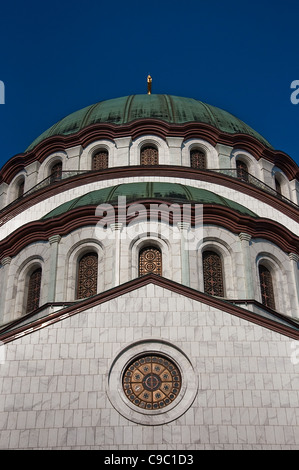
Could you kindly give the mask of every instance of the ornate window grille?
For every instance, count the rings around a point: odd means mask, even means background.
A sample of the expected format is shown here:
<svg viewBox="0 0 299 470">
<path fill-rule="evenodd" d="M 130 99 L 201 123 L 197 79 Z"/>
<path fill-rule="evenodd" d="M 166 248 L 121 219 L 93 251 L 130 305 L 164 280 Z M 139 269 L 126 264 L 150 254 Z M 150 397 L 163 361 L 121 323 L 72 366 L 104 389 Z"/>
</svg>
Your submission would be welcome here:
<svg viewBox="0 0 299 470">
<path fill-rule="evenodd" d="M 39 307 L 40 297 L 41 282 L 42 270 L 41 268 L 38 268 L 30 275 L 29 280 L 28 291 L 27 298 L 26 313 L 28 313 L 38 308 Z"/>
<path fill-rule="evenodd" d="M 152 410 L 164 408 L 172 403 L 177 397 L 180 391 L 182 379 L 179 370 L 172 360 L 160 355 L 154 355 L 148 354 L 136 358 L 126 369 L 123 376 L 123 389 L 127 398 L 137 407 L 145 409 Z"/>
<path fill-rule="evenodd" d="M 140 158 L 140 164 L 144 166 L 157 165 L 158 165 L 159 162 L 158 151 L 154 146 L 147 146 L 142 148 Z"/>
<path fill-rule="evenodd" d="M 237 177 L 242 180 L 247 181 L 248 181 L 248 169 L 247 164 L 240 160 L 237 160 L 236 163 L 237 173 Z"/>
<path fill-rule="evenodd" d="M 139 258 L 139 276 L 145 275 L 151 273 L 159 275 L 162 275 L 162 256 L 161 252 L 158 248 L 152 247 L 146 247 L 140 251 Z"/>
<path fill-rule="evenodd" d="M 59 162 L 55 164 L 54 164 L 51 169 L 50 179 L 51 183 L 52 183 L 61 179 L 62 175 L 62 164 L 63 163 Z"/>
<path fill-rule="evenodd" d="M 224 297 L 224 285 L 223 280 L 222 261 L 220 256 L 216 253 L 212 251 L 205 251 L 203 254 L 203 263 L 204 285 L 204 292 L 214 296 Z"/>
<path fill-rule="evenodd" d="M 275 309 L 275 303 L 273 285 L 271 272 L 264 266 L 263 265 L 259 265 L 259 273 L 260 285 L 262 301 L 263 305 L 264 305 L 271 308 L 271 309 Z"/>
<path fill-rule="evenodd" d="M 198 149 L 192 149 L 190 153 L 191 166 L 192 168 L 201 169 L 206 169 L 206 158 L 205 153 Z"/>
<path fill-rule="evenodd" d="M 96 253 L 91 252 L 82 256 L 79 262 L 78 268 L 77 283 L 77 299 L 81 299 L 89 297 L 95 295 L 97 292 L 98 265 L 98 257 Z"/>
<path fill-rule="evenodd" d="M 92 170 L 96 170 L 94 171 L 106 169 L 108 168 L 108 151 L 104 150 L 101 150 L 94 155 L 92 159 Z"/>
</svg>

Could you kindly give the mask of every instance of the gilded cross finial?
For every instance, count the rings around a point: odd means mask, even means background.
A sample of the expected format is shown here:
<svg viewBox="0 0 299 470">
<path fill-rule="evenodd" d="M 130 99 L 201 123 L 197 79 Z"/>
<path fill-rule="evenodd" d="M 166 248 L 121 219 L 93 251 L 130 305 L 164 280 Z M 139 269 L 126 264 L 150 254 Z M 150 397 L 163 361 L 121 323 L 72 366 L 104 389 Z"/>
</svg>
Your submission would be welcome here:
<svg viewBox="0 0 299 470">
<path fill-rule="evenodd" d="M 147 80 L 147 91 L 148 89 L 147 93 L 150 95 L 151 94 L 152 84 L 152 79 L 150 75 L 148 75 Z"/>
</svg>

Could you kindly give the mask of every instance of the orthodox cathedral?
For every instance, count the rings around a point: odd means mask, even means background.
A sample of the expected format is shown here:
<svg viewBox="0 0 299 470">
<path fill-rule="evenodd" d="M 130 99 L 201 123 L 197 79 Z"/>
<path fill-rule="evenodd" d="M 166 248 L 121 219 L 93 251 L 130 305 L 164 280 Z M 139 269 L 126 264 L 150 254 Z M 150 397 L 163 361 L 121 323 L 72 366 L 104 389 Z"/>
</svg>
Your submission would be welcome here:
<svg viewBox="0 0 299 470">
<path fill-rule="evenodd" d="M 191 98 L 151 93 L 151 80 L 148 76 L 148 93 L 117 98 L 99 102 L 66 116 L 38 137 L 23 153 L 10 158 L 0 172 L 0 449 L 99 449 L 112 450 L 299 449 L 299 167 L 288 155 L 273 148 L 263 136 L 229 112 Z"/>
</svg>

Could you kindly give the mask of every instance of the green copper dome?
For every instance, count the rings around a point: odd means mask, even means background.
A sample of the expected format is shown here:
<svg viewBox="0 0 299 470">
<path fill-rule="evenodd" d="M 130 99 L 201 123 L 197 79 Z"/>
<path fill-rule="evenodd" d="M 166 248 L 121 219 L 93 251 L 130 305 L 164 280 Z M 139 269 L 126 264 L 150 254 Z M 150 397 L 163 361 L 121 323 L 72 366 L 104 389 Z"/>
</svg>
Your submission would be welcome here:
<svg viewBox="0 0 299 470">
<path fill-rule="evenodd" d="M 30 151 L 38 144 L 47 138 L 53 136 L 66 136 L 74 134 L 91 125 L 99 123 L 109 123 L 117 125 L 121 125 L 141 119 L 156 119 L 175 124 L 182 124 L 190 122 L 198 122 L 208 124 L 223 132 L 231 134 L 239 133 L 253 136 L 265 145 L 271 148 L 271 145 L 258 133 L 242 121 L 228 112 L 221 109 L 194 99 L 162 94 L 155 94 L 149 95 L 133 95 L 102 101 L 79 110 L 63 118 L 42 134 L 28 147 L 26 151 Z"/>
<path fill-rule="evenodd" d="M 145 199 L 154 199 L 165 200 L 174 203 L 189 204 L 193 203 L 202 204 L 214 204 L 228 207 L 244 215 L 254 217 L 258 217 L 255 213 L 241 205 L 224 197 L 218 195 L 210 191 L 176 183 L 148 182 L 141 182 L 139 183 L 130 183 L 122 184 L 90 192 L 78 197 L 59 206 L 43 217 L 42 220 L 49 219 L 66 213 L 71 210 L 82 207 L 92 205 L 97 206 L 101 204 L 105 204 L 118 205 L 118 196 L 126 196 L 126 204 Z"/>
</svg>

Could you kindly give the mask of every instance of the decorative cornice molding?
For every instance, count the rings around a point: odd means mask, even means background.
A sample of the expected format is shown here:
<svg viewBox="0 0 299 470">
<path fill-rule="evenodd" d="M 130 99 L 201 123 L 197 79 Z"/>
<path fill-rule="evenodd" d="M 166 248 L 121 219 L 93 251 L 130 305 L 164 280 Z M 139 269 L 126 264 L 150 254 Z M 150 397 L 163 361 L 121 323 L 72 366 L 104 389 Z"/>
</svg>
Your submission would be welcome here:
<svg viewBox="0 0 299 470">
<path fill-rule="evenodd" d="M 253 197 L 262 202 L 276 209 L 297 222 L 299 210 L 294 206 L 288 204 L 281 199 L 256 187 L 224 174 L 207 170 L 199 170 L 188 167 L 162 165 L 145 167 L 141 166 L 121 167 L 116 167 L 110 168 L 96 172 L 84 173 L 46 186 L 40 190 L 32 193 L 18 201 L 12 206 L 2 210 L 0 217 L 0 227 L 17 215 L 36 204 L 45 200 L 50 197 L 76 187 L 92 183 L 98 181 L 135 177 L 162 176 L 169 178 L 192 179 L 221 185 Z"/>
<path fill-rule="evenodd" d="M 21 325 L 24 321 L 24 317 L 14 321 L 4 327 L 0 333 L 0 340 L 4 343 L 10 342 L 25 335 L 49 326 L 50 325 L 111 300 L 149 284 L 153 284 L 207 305 L 225 312 L 283 335 L 298 340 L 299 338 L 299 324 L 292 319 L 266 308 L 277 321 L 271 318 L 264 317 L 227 301 L 209 295 L 160 276 L 151 274 L 138 278 L 104 292 L 62 309 L 39 319 L 33 319 L 36 312 L 32 313 L 25 318 L 30 322 L 26 325 Z"/>
<path fill-rule="evenodd" d="M 247 237 L 262 238 L 274 243 L 287 253 L 294 253 L 299 255 L 299 237 L 291 232 L 284 226 L 270 219 L 252 217 L 248 215 L 244 215 L 230 208 L 214 204 L 205 204 L 203 210 L 203 223 L 206 225 L 214 225 L 222 227 L 238 235 L 243 234 Z M 31 222 L 21 227 L 0 242 L 0 250 L 3 256 L 14 256 L 31 243 L 42 241 L 46 241 L 50 238 L 59 234 L 60 237 L 68 235 L 72 231 L 88 225 L 93 227 L 102 219 L 96 215 L 96 206 L 91 206 L 78 207 L 52 219 L 39 220 Z M 147 212 L 145 216 L 149 217 L 152 204 L 167 204 L 165 200 L 149 199 L 141 200 Z M 161 220 L 172 224 L 182 221 L 174 218 L 177 216 L 170 211 L 165 214 L 161 213 Z M 110 224 L 119 224 L 118 219 L 118 207 L 116 204 L 114 213 L 111 222 L 106 214 L 105 219 L 105 223 Z M 194 227 L 195 221 L 194 206 L 191 210 L 191 222 Z M 121 222 L 131 223 L 134 217 L 130 216 Z"/>
<path fill-rule="evenodd" d="M 25 166 L 35 161 L 42 162 L 49 155 L 54 152 L 68 149 L 68 148 L 80 145 L 84 148 L 91 143 L 100 139 L 109 139 L 113 140 L 117 138 L 129 137 L 133 140 L 143 135 L 149 134 L 158 136 L 166 140 L 169 137 L 180 137 L 185 140 L 192 138 L 201 138 L 207 141 L 212 145 L 221 144 L 228 145 L 234 148 L 239 148 L 250 152 L 257 160 L 264 158 L 280 168 L 291 181 L 295 178 L 299 179 L 299 169 L 297 165 L 290 156 L 283 152 L 271 149 L 262 144 L 259 140 L 252 136 L 245 134 L 231 134 L 222 132 L 210 125 L 203 123 L 198 123 L 194 122 L 182 124 L 172 124 L 155 119 L 138 119 L 138 120 L 122 125 L 104 123 L 91 125 L 74 134 L 67 136 L 53 136 L 46 139 L 40 143 L 31 151 L 27 153 L 22 153 L 13 157 L 4 165 L 0 171 L 0 183 L 4 182 L 9 183 L 17 173 L 23 170 Z"/>
</svg>

